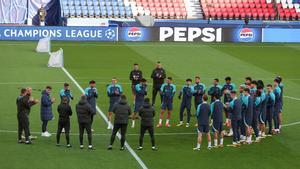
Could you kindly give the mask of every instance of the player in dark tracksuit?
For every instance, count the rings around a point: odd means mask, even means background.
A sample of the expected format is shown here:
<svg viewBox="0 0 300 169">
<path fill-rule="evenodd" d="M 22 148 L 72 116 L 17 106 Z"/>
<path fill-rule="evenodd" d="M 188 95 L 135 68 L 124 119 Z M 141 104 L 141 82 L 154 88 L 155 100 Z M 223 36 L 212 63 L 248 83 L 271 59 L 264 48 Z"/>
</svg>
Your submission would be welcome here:
<svg viewBox="0 0 300 169">
<path fill-rule="evenodd" d="M 163 84 L 161 87 L 160 92 L 163 98 L 162 104 L 161 106 L 161 110 L 159 122 L 157 126 L 158 128 L 162 126 L 162 122 L 164 115 L 164 113 L 167 109 L 168 111 L 167 118 L 165 126 L 168 127 L 170 127 L 171 126 L 169 122 L 170 121 L 171 113 L 173 109 L 173 98 L 175 94 L 176 90 L 176 86 L 173 84 L 172 83 L 172 77 L 168 77 L 167 79 L 167 83 Z"/>
<path fill-rule="evenodd" d="M 219 79 L 215 78 L 217 79 L 214 79 L 212 87 L 211 85 L 208 91 L 208 95 L 212 96 L 211 97 L 211 103 L 214 102 L 214 96 L 218 96 L 216 97 L 221 98 L 222 94 L 222 87 L 217 83 L 219 83 Z"/>
<path fill-rule="evenodd" d="M 92 79 L 89 83 L 90 87 L 86 88 L 85 91 L 85 95 L 87 98 L 88 103 L 90 104 L 94 111 L 93 112 L 91 115 L 91 126 L 92 128 L 92 124 L 93 122 L 94 116 L 96 113 L 96 105 L 98 104 L 96 104 L 98 96 L 98 92 L 96 86 L 96 82 L 93 80 Z M 94 130 L 92 129 L 91 129 L 92 131 Z"/>
<path fill-rule="evenodd" d="M 256 140 L 256 142 L 259 142 L 260 141 L 258 125 L 259 116 L 261 109 L 261 103 L 262 101 L 261 94 L 258 90 L 254 93 L 253 102 L 254 100 L 253 109 L 252 126 L 252 128 L 255 134 Z"/>
<path fill-rule="evenodd" d="M 240 139 L 240 131 L 239 133 L 240 124 L 242 117 L 241 110 L 242 112 L 242 103 L 241 99 L 238 99 L 235 91 L 231 91 L 231 93 L 232 101 L 230 102 L 229 117 L 231 120 L 231 124 L 233 132 L 233 145 L 237 145 L 239 143 Z"/>
<path fill-rule="evenodd" d="M 280 107 L 280 109 L 278 117 L 279 117 L 279 129 L 281 129 L 282 119 L 283 102 L 283 96 L 284 88 L 284 84 L 282 82 L 282 77 L 280 76 L 278 76 L 274 79 L 277 79 L 279 84 L 278 85 L 281 90 L 280 99 L 280 104 L 281 102 Z"/>
<path fill-rule="evenodd" d="M 151 77 L 153 80 L 152 98 L 152 105 L 155 105 L 155 102 L 157 94 L 160 94 L 160 91 L 161 87 L 164 83 L 164 81 L 166 77 L 166 72 L 162 67 L 161 63 L 159 62 L 158 61 L 156 67 L 152 72 Z M 161 103 L 162 102 L 163 96 L 160 95 L 161 99 Z"/>
<path fill-rule="evenodd" d="M 71 147 L 69 139 L 70 123 L 70 116 L 72 116 L 72 111 L 71 107 L 68 102 L 69 102 L 69 98 L 67 96 L 63 96 L 60 104 L 57 109 L 57 110 L 59 114 L 58 127 L 56 136 L 57 140 L 57 146 L 60 146 L 60 136 L 62 132 L 63 128 L 65 131 L 66 140 L 67 144 L 67 148 L 69 148 Z"/>
<path fill-rule="evenodd" d="M 211 105 L 211 114 L 212 112 L 211 118 L 213 122 L 212 125 L 212 130 L 214 134 L 214 147 L 218 147 L 218 138 L 220 135 L 220 147 L 223 147 L 223 140 L 224 136 L 223 127 L 223 104 L 216 95 L 215 97 L 214 95 L 214 100 L 215 100 Z"/>
<path fill-rule="evenodd" d="M 198 76 L 196 76 L 195 78 L 194 91 L 194 95 L 193 93 L 194 99 L 194 103 L 195 111 L 197 111 L 198 105 L 202 103 L 202 98 L 205 93 L 206 88 L 205 84 L 201 83 L 200 77 Z"/>
<path fill-rule="evenodd" d="M 225 78 L 225 83 L 222 88 L 222 92 L 224 99 L 223 98 L 224 102 L 224 109 L 226 120 L 226 125 L 229 129 L 229 133 L 227 133 L 227 136 L 232 136 L 233 134 L 233 133 L 230 122 L 229 117 L 229 104 L 232 100 L 230 92 L 237 89 L 236 88 L 236 87 L 234 83 L 231 83 L 231 76 L 230 78 L 229 76 Z"/>
<path fill-rule="evenodd" d="M 135 99 L 134 112 L 132 116 L 132 124 L 131 128 L 134 128 L 135 126 L 135 120 L 137 117 L 136 118 L 138 111 L 139 113 L 139 109 L 143 106 L 144 102 L 144 98 L 147 94 L 147 86 L 146 81 L 147 83 L 146 79 L 142 78 L 144 79 L 141 79 L 140 83 L 135 86 L 135 91 L 136 95 Z"/>
<path fill-rule="evenodd" d="M 249 145 L 250 144 L 252 143 L 251 138 L 252 133 L 251 129 L 253 117 L 253 107 L 254 101 L 253 103 L 253 98 L 254 97 L 250 96 L 250 89 L 245 87 L 242 99 L 244 112 L 244 122 L 243 122 L 245 126 L 246 130 L 246 141 Z"/>
<path fill-rule="evenodd" d="M 143 77 L 142 71 L 140 69 L 139 71 L 139 66 L 136 62 L 133 66 L 133 70 L 130 72 L 129 79 L 130 79 L 132 83 L 131 86 L 133 97 L 133 103 L 135 103 L 136 89 L 137 88 L 135 88 L 137 84 L 139 84 Z"/>
<path fill-rule="evenodd" d="M 112 81 L 111 86 L 110 84 L 107 88 L 107 94 L 109 98 L 109 102 L 108 119 L 109 121 L 107 129 L 112 129 L 112 123 L 111 125 L 113 110 L 114 105 L 120 101 L 120 98 L 123 92 L 122 86 L 117 83 L 118 82 L 116 78 L 113 78 Z"/>
<path fill-rule="evenodd" d="M 200 149 L 202 142 L 202 134 L 206 134 L 207 136 L 208 145 L 208 149 L 211 149 L 211 137 L 209 131 L 209 118 L 211 113 L 211 109 L 209 104 L 207 103 L 208 97 L 208 96 L 204 94 L 203 97 L 203 102 L 199 105 L 198 106 L 196 115 L 198 124 L 197 131 L 198 131 L 197 146 L 192 150 L 200 150 Z"/>
<path fill-rule="evenodd" d="M 274 112 L 275 98 L 275 94 L 273 93 L 273 89 L 271 84 L 268 84 L 267 87 L 266 101 L 267 106 L 266 111 L 266 119 L 265 124 L 267 125 L 268 123 L 268 129 L 269 127 L 268 133 L 269 135 L 272 134 L 273 127 L 272 123 Z"/>
<path fill-rule="evenodd" d="M 274 93 L 275 97 L 274 114 L 273 118 L 274 122 L 274 129 L 275 133 L 280 133 L 279 124 L 279 114 L 281 110 L 282 106 L 281 99 L 281 90 L 279 86 L 280 81 L 277 79 L 275 79 L 274 82 Z"/>
<path fill-rule="evenodd" d="M 186 85 L 184 86 L 183 87 L 178 97 L 180 100 L 182 96 L 182 100 L 180 108 L 180 123 L 176 126 L 182 126 L 183 124 L 183 119 L 184 111 L 186 108 L 187 112 L 187 120 L 186 127 L 189 127 L 190 120 L 191 114 L 191 104 L 192 98 L 194 91 L 194 89 L 192 85 L 191 87 L 192 80 L 190 79 L 186 79 Z"/>
<path fill-rule="evenodd" d="M 266 118 L 267 104 L 267 100 L 268 98 L 265 92 L 263 87 L 258 87 L 258 90 L 261 94 L 261 106 L 258 118 L 259 124 L 259 130 L 260 128 L 259 135 L 262 138 L 266 137 L 265 136 L 265 124 Z"/>
<path fill-rule="evenodd" d="M 31 106 L 37 103 L 37 101 L 30 101 L 30 99 L 28 95 L 27 94 L 27 89 L 23 88 L 22 90 L 21 88 L 21 93 L 18 97 L 16 101 L 17 109 L 18 128 L 18 143 L 23 143 L 22 138 L 22 134 L 23 130 L 25 134 L 25 144 L 31 144 L 30 136 L 29 121 L 29 115 Z"/>
<path fill-rule="evenodd" d="M 244 119 L 245 115 L 246 107 L 244 104 L 242 104 L 241 119 L 240 123 L 238 124 L 240 124 L 240 128 L 241 136 L 240 141 L 245 141 L 246 137 L 246 127 L 244 123 Z M 245 84 L 241 84 L 239 87 L 240 98 L 239 96 L 239 98 L 241 102 L 243 103 L 242 99 L 243 98 L 243 94 L 244 90 L 247 86 Z"/>
</svg>

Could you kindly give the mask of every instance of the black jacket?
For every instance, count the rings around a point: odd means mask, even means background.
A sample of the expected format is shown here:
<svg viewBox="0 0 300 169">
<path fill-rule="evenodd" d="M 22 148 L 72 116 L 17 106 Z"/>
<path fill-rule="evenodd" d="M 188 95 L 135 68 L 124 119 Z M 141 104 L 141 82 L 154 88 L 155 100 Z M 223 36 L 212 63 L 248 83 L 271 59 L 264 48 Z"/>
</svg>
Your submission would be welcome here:
<svg viewBox="0 0 300 169">
<path fill-rule="evenodd" d="M 17 107 L 17 112 L 18 117 L 25 117 L 29 115 L 30 109 L 29 97 L 27 96 L 19 96 L 16 101 Z"/>
<path fill-rule="evenodd" d="M 80 100 L 78 104 L 76 106 L 76 110 L 78 119 L 78 123 L 91 123 L 91 116 L 94 112 L 94 111 L 91 106 L 87 101 L 88 100 Z"/>
<path fill-rule="evenodd" d="M 131 114 L 131 109 L 129 105 L 128 105 L 126 100 L 121 99 L 118 103 L 115 104 L 113 108 L 113 112 L 115 115 L 114 123 L 117 124 L 128 124 L 128 119 Z"/>
<path fill-rule="evenodd" d="M 156 85 L 162 85 L 164 82 L 165 77 L 166 79 L 166 73 L 164 69 L 162 68 L 157 68 L 153 70 L 151 76 L 151 77 L 153 80 L 153 84 Z"/>
<path fill-rule="evenodd" d="M 72 114 L 72 110 L 70 105 L 67 103 L 61 103 L 57 108 L 57 110 L 59 114 L 59 121 L 67 121 L 71 118 L 69 118 Z"/>
<path fill-rule="evenodd" d="M 130 77 L 128 78 L 132 81 L 132 85 L 137 85 L 137 84 L 141 82 L 139 81 L 143 78 L 142 71 L 138 70 L 132 70 L 130 73 Z"/>
<path fill-rule="evenodd" d="M 155 112 L 154 108 L 149 104 L 151 103 L 144 103 L 144 104 L 139 111 L 139 115 L 141 118 L 141 125 L 144 126 L 153 126 L 154 119 L 153 121 L 153 119 L 155 115 Z"/>
</svg>

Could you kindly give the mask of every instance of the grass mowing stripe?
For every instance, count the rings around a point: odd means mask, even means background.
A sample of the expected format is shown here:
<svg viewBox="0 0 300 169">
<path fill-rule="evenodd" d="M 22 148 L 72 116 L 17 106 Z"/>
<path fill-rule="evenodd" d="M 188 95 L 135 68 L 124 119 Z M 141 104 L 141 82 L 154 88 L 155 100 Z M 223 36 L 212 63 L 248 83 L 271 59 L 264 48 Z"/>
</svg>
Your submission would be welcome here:
<svg viewBox="0 0 300 169">
<path fill-rule="evenodd" d="M 300 98 L 293 97 L 289 96 L 283 96 L 283 97 L 295 100 L 300 101 Z"/>
<path fill-rule="evenodd" d="M 130 145 L 126 142 L 125 141 L 125 146 L 129 151 L 131 154 L 136 160 L 143 169 L 148 169 L 148 168 L 138 155 L 134 152 Z M 84 90 L 83 89 L 77 82 L 69 72 L 63 67 L 62 68 L 63 72 L 69 77 L 81 92 L 84 93 Z M 96 107 L 97 111 L 99 114 L 104 120 L 107 124 L 111 124 L 110 123 L 105 115 L 100 109 L 97 105 Z M 121 136 L 119 132 L 117 134 L 118 139 L 121 139 Z"/>
</svg>

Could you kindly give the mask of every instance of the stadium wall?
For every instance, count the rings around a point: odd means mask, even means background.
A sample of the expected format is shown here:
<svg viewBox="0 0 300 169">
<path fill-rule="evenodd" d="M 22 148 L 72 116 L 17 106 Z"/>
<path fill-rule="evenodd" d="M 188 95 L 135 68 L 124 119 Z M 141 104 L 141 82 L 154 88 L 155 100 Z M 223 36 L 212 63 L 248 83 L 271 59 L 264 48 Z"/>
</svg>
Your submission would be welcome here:
<svg viewBox="0 0 300 169">
<path fill-rule="evenodd" d="M 70 41 L 158 41 L 165 42 L 163 41 L 172 42 L 221 42 L 291 42 L 300 43 L 300 29 L 278 28 L 262 28 L 240 27 L 230 27 L 232 28 L 224 27 L 120 27 L 116 26 L 100 27 L 78 27 L 74 26 L 62 27 L 56 26 L 50 27 L 16 26 L 4 26 L 0 28 L 0 40 L 38 40 L 45 37 L 49 37 L 53 40 Z"/>
</svg>

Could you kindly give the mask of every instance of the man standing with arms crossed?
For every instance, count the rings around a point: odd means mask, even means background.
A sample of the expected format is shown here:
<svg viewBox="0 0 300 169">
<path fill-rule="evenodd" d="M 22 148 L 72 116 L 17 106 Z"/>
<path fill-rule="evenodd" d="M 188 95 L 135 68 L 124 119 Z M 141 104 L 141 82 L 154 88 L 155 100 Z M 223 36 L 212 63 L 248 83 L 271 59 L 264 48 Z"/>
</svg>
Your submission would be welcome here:
<svg viewBox="0 0 300 169">
<path fill-rule="evenodd" d="M 151 78 L 153 79 L 153 83 L 152 98 L 152 104 L 154 107 L 156 98 L 157 93 L 160 93 L 161 86 L 163 85 L 164 81 L 164 80 L 166 77 L 166 73 L 164 69 L 162 67 L 161 63 L 158 61 L 156 65 L 156 68 L 152 71 Z M 161 97 L 161 103 L 162 101 L 162 95 Z"/>
</svg>

